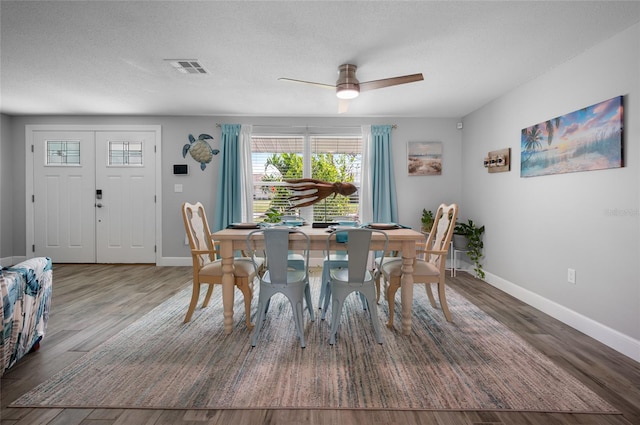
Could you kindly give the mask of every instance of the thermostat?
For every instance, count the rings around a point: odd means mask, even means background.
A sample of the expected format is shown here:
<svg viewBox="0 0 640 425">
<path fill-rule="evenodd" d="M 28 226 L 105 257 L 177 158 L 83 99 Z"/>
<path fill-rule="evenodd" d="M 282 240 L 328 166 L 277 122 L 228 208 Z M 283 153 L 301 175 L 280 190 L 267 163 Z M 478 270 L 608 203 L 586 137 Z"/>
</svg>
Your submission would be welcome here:
<svg viewBox="0 0 640 425">
<path fill-rule="evenodd" d="M 173 167 L 173 174 L 176 175 L 188 175 L 188 165 L 186 164 L 174 164 Z"/>
</svg>

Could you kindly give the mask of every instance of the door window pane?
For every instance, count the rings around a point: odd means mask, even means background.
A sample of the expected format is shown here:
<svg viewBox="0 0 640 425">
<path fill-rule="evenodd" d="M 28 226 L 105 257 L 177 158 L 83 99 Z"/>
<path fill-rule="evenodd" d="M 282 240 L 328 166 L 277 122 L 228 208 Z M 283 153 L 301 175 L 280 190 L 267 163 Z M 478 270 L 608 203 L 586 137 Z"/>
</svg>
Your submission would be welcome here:
<svg viewBox="0 0 640 425">
<path fill-rule="evenodd" d="M 46 165 L 80 165 L 80 141 L 56 140 L 46 140 Z"/>
<path fill-rule="evenodd" d="M 108 166 L 139 166 L 143 165 L 142 142 L 116 141 L 109 141 L 108 150 Z"/>
</svg>

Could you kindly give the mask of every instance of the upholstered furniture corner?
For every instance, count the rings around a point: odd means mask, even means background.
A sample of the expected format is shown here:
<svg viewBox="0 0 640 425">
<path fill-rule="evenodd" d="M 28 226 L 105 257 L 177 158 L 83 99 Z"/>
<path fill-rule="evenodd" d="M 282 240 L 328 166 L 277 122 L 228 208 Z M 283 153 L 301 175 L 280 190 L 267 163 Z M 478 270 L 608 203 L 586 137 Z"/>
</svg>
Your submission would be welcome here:
<svg viewBox="0 0 640 425">
<path fill-rule="evenodd" d="M 39 347 L 40 340 L 44 337 L 50 310 L 52 287 L 52 263 L 49 257 L 36 257 L 7 268 L 0 268 L 0 295 L 2 299 L 0 306 L 0 318 L 2 318 L 2 334 L 0 338 L 0 375 L 2 375 L 20 359 L 31 351 Z"/>
</svg>

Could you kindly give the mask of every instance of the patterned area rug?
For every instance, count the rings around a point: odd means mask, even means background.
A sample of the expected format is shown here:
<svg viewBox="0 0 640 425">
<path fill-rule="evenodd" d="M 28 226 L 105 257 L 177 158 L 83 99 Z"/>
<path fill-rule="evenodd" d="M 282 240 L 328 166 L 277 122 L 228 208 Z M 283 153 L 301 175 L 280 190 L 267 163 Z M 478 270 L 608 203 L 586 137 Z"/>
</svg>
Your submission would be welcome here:
<svg viewBox="0 0 640 425">
<path fill-rule="evenodd" d="M 376 344 L 369 317 L 356 296 L 352 295 L 344 309 L 336 345 L 328 345 L 329 320 L 310 322 L 305 314 L 307 348 L 301 349 L 297 340 L 288 301 L 280 295 L 273 299 L 257 346 L 251 349 L 250 334 L 244 324 L 242 297 L 237 292 L 233 334 L 226 336 L 223 331 L 221 294 L 218 287 L 208 308 L 196 310 L 191 323 L 182 324 L 191 290 L 189 286 L 76 362 L 12 403 L 13 407 L 201 409 L 313 408 L 456 410 L 502 410 L 587 413 L 618 413 L 614 408 L 519 337 L 476 307 L 451 288 L 446 289 L 454 323 L 446 322 L 441 311 L 430 307 L 423 287 L 416 285 L 412 336 L 400 335 L 398 317 L 395 331 L 384 327 L 388 310 L 385 302 L 378 306 L 384 345 Z M 317 292 L 318 279 L 311 283 Z"/>
</svg>

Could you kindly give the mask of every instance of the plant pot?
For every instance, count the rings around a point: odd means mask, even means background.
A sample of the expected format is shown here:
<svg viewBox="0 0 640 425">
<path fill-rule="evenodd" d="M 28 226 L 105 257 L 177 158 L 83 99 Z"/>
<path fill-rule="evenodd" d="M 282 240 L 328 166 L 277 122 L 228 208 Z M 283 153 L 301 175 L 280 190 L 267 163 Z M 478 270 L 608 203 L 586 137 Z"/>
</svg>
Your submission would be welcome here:
<svg viewBox="0 0 640 425">
<path fill-rule="evenodd" d="M 464 235 L 460 234 L 455 234 L 454 232 L 453 237 L 453 245 L 454 249 L 459 250 L 466 250 L 468 249 L 469 241 L 468 237 Z"/>
</svg>

